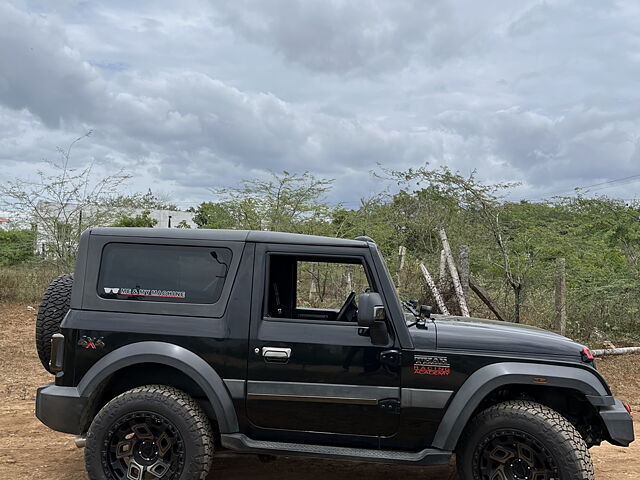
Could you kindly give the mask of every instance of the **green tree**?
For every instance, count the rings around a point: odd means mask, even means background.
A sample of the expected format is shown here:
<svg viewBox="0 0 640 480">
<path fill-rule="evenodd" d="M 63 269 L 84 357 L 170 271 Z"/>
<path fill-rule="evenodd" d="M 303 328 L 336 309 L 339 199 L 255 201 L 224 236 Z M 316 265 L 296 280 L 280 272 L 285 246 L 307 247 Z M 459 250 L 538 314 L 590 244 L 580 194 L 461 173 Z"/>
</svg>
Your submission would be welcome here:
<svg viewBox="0 0 640 480">
<path fill-rule="evenodd" d="M 179 210 L 176 205 L 171 203 L 167 195 L 156 194 L 150 189 L 145 193 L 138 192 L 127 195 L 121 194 L 112 198 L 107 202 L 108 206 L 118 211 L 124 211 L 136 209 L 155 210 Z"/>
<path fill-rule="evenodd" d="M 0 266 L 11 266 L 26 262 L 34 257 L 35 236 L 33 230 L 0 230 Z"/>
<path fill-rule="evenodd" d="M 151 218 L 149 210 L 144 210 L 141 214 L 133 216 L 122 216 L 111 226 L 118 227 L 153 227 L 158 224 L 158 220 Z"/>
<path fill-rule="evenodd" d="M 28 213 L 38 228 L 38 234 L 46 245 L 46 250 L 49 258 L 54 261 L 61 271 L 70 271 L 75 263 L 80 235 L 86 228 L 107 224 L 113 217 L 113 209 L 108 205 L 129 176 L 122 171 L 98 178 L 93 171 L 94 163 L 88 162 L 78 169 L 71 166 L 71 156 L 74 146 L 79 142 L 89 137 L 93 132 L 89 131 L 64 148 L 58 147 L 58 159 L 50 163 L 50 173 L 40 172 L 32 179 L 14 179 L 0 185 L 0 196 L 5 210 Z"/>
<path fill-rule="evenodd" d="M 236 228 L 237 224 L 233 212 L 233 208 L 228 203 L 224 202 L 217 203 L 211 202 L 202 202 L 197 208 L 192 210 L 195 214 L 193 218 L 194 223 L 200 228 L 215 229 L 229 229 Z"/>
<path fill-rule="evenodd" d="M 207 228 L 220 228 L 219 226 L 243 229 L 282 231 L 302 233 L 317 233 L 317 229 L 330 221 L 332 209 L 323 196 L 330 190 L 333 180 L 319 179 L 308 172 L 296 174 L 285 171 L 280 174 L 271 173 L 270 178 L 263 180 L 244 180 L 239 187 L 227 188 L 215 192 L 224 199 L 218 203 L 205 202 L 196 211 L 197 225 Z"/>
<path fill-rule="evenodd" d="M 423 167 L 404 171 L 385 171 L 401 185 L 417 185 L 413 193 L 419 198 L 423 196 L 432 207 L 431 212 L 433 220 L 430 225 L 448 229 L 454 221 L 462 219 L 467 226 L 471 222 L 481 229 L 486 241 L 491 241 L 495 257 L 492 263 L 499 265 L 503 279 L 510 288 L 513 295 L 513 308 L 512 321 L 520 322 L 525 282 L 531 263 L 527 254 L 519 251 L 506 233 L 506 228 L 501 218 L 502 194 L 517 184 L 487 184 L 477 179 L 475 171 L 468 176 L 452 171 L 447 167 L 432 169 Z M 433 235 L 431 231 L 425 235 Z"/>
</svg>

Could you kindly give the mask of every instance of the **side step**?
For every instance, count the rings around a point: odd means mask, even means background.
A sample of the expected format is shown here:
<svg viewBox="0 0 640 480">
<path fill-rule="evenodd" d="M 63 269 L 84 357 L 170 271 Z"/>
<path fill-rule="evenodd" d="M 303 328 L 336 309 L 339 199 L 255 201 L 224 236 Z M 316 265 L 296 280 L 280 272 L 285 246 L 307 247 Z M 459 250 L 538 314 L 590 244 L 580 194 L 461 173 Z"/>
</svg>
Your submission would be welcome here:
<svg viewBox="0 0 640 480">
<path fill-rule="evenodd" d="M 266 441 L 254 440 L 242 434 L 236 433 L 234 434 L 221 434 L 221 442 L 224 447 L 237 452 L 278 456 L 298 456 L 379 463 L 421 465 L 445 465 L 449 464 L 452 452 L 435 449 L 426 449 L 416 452 L 353 448 Z"/>
</svg>

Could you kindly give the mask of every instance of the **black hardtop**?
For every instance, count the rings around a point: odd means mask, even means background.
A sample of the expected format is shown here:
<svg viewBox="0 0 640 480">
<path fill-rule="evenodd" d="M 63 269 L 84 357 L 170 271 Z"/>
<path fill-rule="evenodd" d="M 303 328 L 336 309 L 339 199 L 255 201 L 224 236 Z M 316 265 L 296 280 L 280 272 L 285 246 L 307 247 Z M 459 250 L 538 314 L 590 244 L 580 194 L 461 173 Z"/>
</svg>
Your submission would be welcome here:
<svg viewBox="0 0 640 480">
<path fill-rule="evenodd" d="M 196 240 L 229 241 L 245 242 L 290 244 L 346 247 L 368 247 L 368 242 L 361 240 L 354 240 L 330 237 L 268 231 L 240 230 L 208 229 L 158 228 L 141 228 L 135 227 L 131 228 L 117 227 L 100 227 L 89 230 L 91 235 L 123 237 Z"/>
</svg>

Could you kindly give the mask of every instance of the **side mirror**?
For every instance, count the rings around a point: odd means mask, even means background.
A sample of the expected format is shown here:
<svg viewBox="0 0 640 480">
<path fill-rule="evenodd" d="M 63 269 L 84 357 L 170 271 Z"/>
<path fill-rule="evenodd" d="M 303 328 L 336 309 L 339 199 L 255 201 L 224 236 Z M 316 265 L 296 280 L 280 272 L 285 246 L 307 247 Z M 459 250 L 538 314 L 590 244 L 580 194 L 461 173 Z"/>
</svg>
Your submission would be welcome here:
<svg viewBox="0 0 640 480">
<path fill-rule="evenodd" d="M 359 298 L 358 313 L 357 317 L 358 319 L 358 325 L 361 327 L 372 327 L 376 322 L 385 320 L 386 315 L 382 299 L 379 293 L 373 292 L 368 292 L 366 293 L 360 294 Z"/>
</svg>

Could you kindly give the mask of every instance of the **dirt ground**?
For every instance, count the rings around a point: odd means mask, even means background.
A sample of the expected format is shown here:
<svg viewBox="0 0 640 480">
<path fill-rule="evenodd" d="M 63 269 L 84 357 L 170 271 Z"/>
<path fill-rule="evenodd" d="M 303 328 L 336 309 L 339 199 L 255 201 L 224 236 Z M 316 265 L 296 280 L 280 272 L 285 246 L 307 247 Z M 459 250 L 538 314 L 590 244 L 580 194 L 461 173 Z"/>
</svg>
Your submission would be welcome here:
<svg viewBox="0 0 640 480">
<path fill-rule="evenodd" d="M 85 480 L 83 452 L 74 446 L 72 436 L 53 432 L 41 424 L 34 416 L 35 387 L 51 381 L 51 377 L 42 369 L 35 352 L 33 337 L 35 314 L 24 305 L 0 305 L 0 439 L 0 477 L 15 480 Z M 254 457 L 227 456 L 223 458 L 216 457 L 210 479 L 253 479 L 258 476 L 263 480 L 297 478 L 301 476 L 310 480 L 331 478 L 335 480 L 362 478 L 373 480 L 415 475 L 434 480 L 455 480 L 453 469 L 446 467 L 398 467 L 342 462 L 295 459 L 280 459 L 268 464 L 261 463 Z M 628 448 L 615 447 L 606 443 L 591 450 L 598 480 L 640 479 L 640 440 Z M 616 395 L 629 402 L 636 412 L 640 409 L 640 354 L 599 359 L 599 370 L 605 375 Z M 636 438 L 640 433 L 640 413 L 635 418 Z"/>
</svg>

